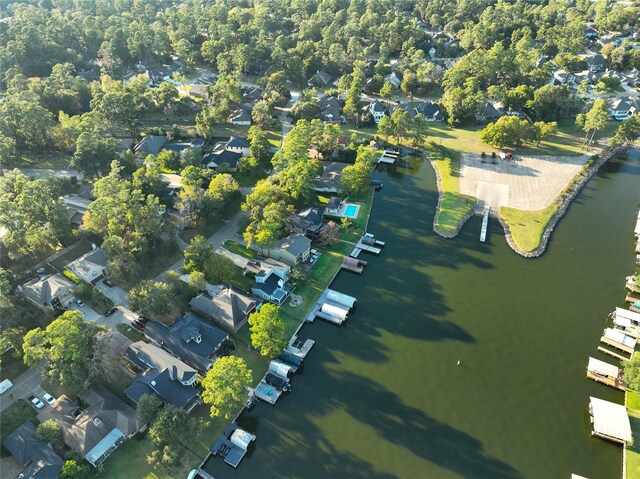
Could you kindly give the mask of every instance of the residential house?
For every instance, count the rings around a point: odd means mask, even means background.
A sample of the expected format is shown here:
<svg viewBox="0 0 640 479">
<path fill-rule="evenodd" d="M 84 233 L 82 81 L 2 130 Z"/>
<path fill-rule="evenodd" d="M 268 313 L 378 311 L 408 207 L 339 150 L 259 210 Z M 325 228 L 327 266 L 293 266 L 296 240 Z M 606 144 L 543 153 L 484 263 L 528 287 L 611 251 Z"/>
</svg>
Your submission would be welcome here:
<svg viewBox="0 0 640 479">
<path fill-rule="evenodd" d="M 319 237 L 324 224 L 322 213 L 318 208 L 311 207 L 294 213 L 289 220 L 289 229 L 292 233 L 303 234 L 313 240 L 317 240 Z"/>
<path fill-rule="evenodd" d="M 204 155 L 200 165 L 204 168 L 215 169 L 224 164 L 228 165 L 228 169 L 231 171 L 237 171 L 239 162 L 243 155 L 240 153 L 224 149 L 218 149 Z"/>
<path fill-rule="evenodd" d="M 194 386 L 197 382 L 197 371 L 159 347 L 143 341 L 139 341 L 131 344 L 125 353 L 125 357 L 144 372 L 136 377 L 136 380 L 124 392 L 127 397 L 137 404 L 144 394 L 155 394 L 166 403 L 191 411 L 196 406 L 202 402 L 199 392 Z"/>
<path fill-rule="evenodd" d="M 96 468 L 123 442 L 137 433 L 142 426 L 134 410 L 128 405 L 104 387 L 99 385 L 95 385 L 78 396 L 88 408 L 81 412 L 79 406 L 63 394 L 51 408 L 46 408 L 37 416 L 41 423 L 52 418 L 60 427 L 64 443 Z"/>
<path fill-rule="evenodd" d="M 93 245 L 92 251 L 88 252 L 67 265 L 65 269 L 72 273 L 81 280 L 94 285 L 99 281 L 107 276 L 107 271 L 106 267 L 109 257 L 102 249 L 98 248 Z"/>
<path fill-rule="evenodd" d="M 17 288 L 23 296 L 39 307 L 51 307 L 55 309 L 62 309 L 74 300 L 71 289 L 75 287 L 75 284 L 58 272 L 57 274 L 43 277 L 35 277 Z"/>
<path fill-rule="evenodd" d="M 183 91 L 186 95 L 201 101 L 209 101 L 209 85 L 205 84 L 195 83 L 187 88 L 180 89 L 179 91 Z"/>
<path fill-rule="evenodd" d="M 163 180 L 167 185 L 168 195 L 173 199 L 177 198 L 181 189 L 182 181 L 182 176 L 175 174 L 164 173 L 160 173 Z"/>
<path fill-rule="evenodd" d="M 237 153 L 241 153 L 243 157 L 251 157 L 250 147 L 250 143 L 244 138 L 237 137 L 231 136 L 227 142 L 221 144 L 222 148 Z M 218 148 L 218 144 L 214 149 L 214 150 Z"/>
<path fill-rule="evenodd" d="M 401 109 L 407 112 L 410 118 L 412 119 L 416 114 L 414 107 L 409 102 L 403 101 L 396 104 L 392 104 L 389 108 L 389 114 L 393 114 L 396 110 Z"/>
<path fill-rule="evenodd" d="M 504 115 L 502 111 L 497 108 L 490 102 L 485 102 L 480 105 L 476 114 L 476 120 L 480 122 L 490 122 L 494 121 L 498 119 Z"/>
<path fill-rule="evenodd" d="M 293 234 L 276 242 L 273 246 L 266 249 L 265 250 L 267 256 L 283 262 L 286 264 L 293 266 L 299 263 L 307 261 L 310 255 L 311 240 L 307 237 L 301 234 Z"/>
<path fill-rule="evenodd" d="M 597 83 L 602 73 L 598 73 L 588 70 L 584 70 L 580 72 L 573 73 L 574 80 L 576 84 L 580 84 L 582 81 L 586 80 L 588 84 L 593 85 Z"/>
<path fill-rule="evenodd" d="M 182 156 L 187 151 L 191 149 L 203 148 L 205 143 L 204 139 L 200 138 L 195 138 L 191 140 L 186 142 L 176 142 L 168 143 L 164 145 L 163 149 L 177 152 Z"/>
<path fill-rule="evenodd" d="M 395 71 L 390 74 L 384 77 L 385 82 L 391 83 L 392 84 L 394 88 L 398 89 L 400 86 L 403 80 L 403 75 L 399 72 L 395 72 Z"/>
<path fill-rule="evenodd" d="M 57 454 L 46 441 L 38 439 L 36 435 L 36 428 L 31 421 L 26 421 L 19 427 L 2 440 L 2 444 L 23 468 L 21 471 L 14 479 L 56 479 L 60 474 L 65 461 Z"/>
<path fill-rule="evenodd" d="M 378 59 L 368 59 L 364 66 L 363 67 L 363 71 L 365 74 L 367 78 L 369 78 L 376 74 L 376 67 L 378 63 Z"/>
<path fill-rule="evenodd" d="M 293 290 L 293 288 L 287 283 L 290 272 L 290 268 L 285 269 L 278 267 L 263 267 L 259 270 L 255 277 L 256 282 L 252 288 L 252 293 L 262 299 L 278 305 L 282 305 Z"/>
<path fill-rule="evenodd" d="M 248 103 L 256 103 L 262 99 L 263 91 L 260 87 L 254 86 L 248 88 L 243 95 L 243 102 Z"/>
<path fill-rule="evenodd" d="M 324 215 L 332 216 L 336 216 L 340 214 L 339 210 L 340 210 L 341 205 L 342 201 L 339 197 L 331 197 L 325 208 L 324 213 Z"/>
<path fill-rule="evenodd" d="M 170 327 L 156 321 L 149 321 L 146 325 L 144 333 L 150 340 L 191 366 L 204 373 L 210 369 L 215 362 L 215 354 L 220 345 L 228 338 L 228 334 L 220 329 L 201 320 L 191 313 L 187 313 L 177 319 Z"/>
<path fill-rule="evenodd" d="M 321 112 L 321 116 L 324 123 L 346 123 L 346 121 L 342 114 L 343 109 L 341 103 L 334 97 L 326 97 L 318 100 L 318 106 Z"/>
<path fill-rule="evenodd" d="M 559 85 L 570 84 L 575 80 L 572 74 L 562 69 L 557 69 L 553 71 L 553 76 L 550 84 Z"/>
<path fill-rule="evenodd" d="M 249 126 L 252 124 L 252 119 L 251 114 L 252 108 L 247 105 L 241 105 L 239 108 L 232 112 L 229 118 L 229 122 L 234 125 Z"/>
<path fill-rule="evenodd" d="M 631 117 L 636 114 L 640 111 L 640 99 L 636 98 L 626 97 L 621 98 L 616 98 L 611 104 L 610 108 L 612 117 L 617 120 L 625 120 Z"/>
<path fill-rule="evenodd" d="M 212 296 L 202 293 L 193 298 L 189 303 L 192 308 L 203 316 L 224 326 L 235 332 L 239 329 L 247 322 L 249 315 L 257 309 L 261 303 L 259 299 L 232 286 L 227 286 L 219 290 Z"/>
<path fill-rule="evenodd" d="M 590 26 L 586 26 L 585 29 L 585 39 L 590 40 L 594 40 L 598 37 L 599 33 L 596 29 Z"/>
<path fill-rule="evenodd" d="M 326 193 L 337 193 L 341 191 L 340 179 L 344 168 L 350 165 L 346 163 L 336 162 L 325 162 L 323 165 L 323 172 L 322 176 L 318 177 L 314 180 L 313 190 L 317 192 Z"/>
<path fill-rule="evenodd" d="M 444 121 L 446 117 L 445 118 L 445 113 L 443 108 L 433 101 L 419 102 L 415 107 L 415 113 L 420 114 L 424 117 L 426 121 Z"/>
<path fill-rule="evenodd" d="M 68 211 L 68 218 L 70 223 L 80 226 L 83 222 L 84 214 L 87 212 L 92 200 L 76 195 L 67 195 L 62 197 Z"/>
<path fill-rule="evenodd" d="M 146 155 L 151 154 L 155 155 L 159 153 L 168 141 L 166 136 L 151 135 L 147 135 L 135 145 L 133 149 L 134 153 Z"/>
<path fill-rule="evenodd" d="M 369 104 L 366 108 L 373 118 L 376 124 L 379 123 L 382 118 L 386 113 L 386 107 L 379 100 L 375 100 Z"/>
<path fill-rule="evenodd" d="M 605 69 L 606 60 L 602 54 L 591 54 L 584 57 L 585 62 L 586 60 L 588 70 L 593 72 L 597 72 L 604 71 Z"/>
<path fill-rule="evenodd" d="M 323 71 L 318 70 L 316 74 L 309 79 L 308 84 L 311 87 L 319 87 L 323 88 L 330 85 L 333 78 L 330 74 Z"/>
</svg>

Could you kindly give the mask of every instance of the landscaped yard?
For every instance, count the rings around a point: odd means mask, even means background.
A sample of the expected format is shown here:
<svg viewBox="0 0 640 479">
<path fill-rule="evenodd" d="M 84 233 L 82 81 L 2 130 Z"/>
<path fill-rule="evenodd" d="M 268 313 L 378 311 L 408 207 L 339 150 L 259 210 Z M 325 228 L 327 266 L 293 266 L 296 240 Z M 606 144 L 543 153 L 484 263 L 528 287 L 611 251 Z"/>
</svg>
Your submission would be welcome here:
<svg viewBox="0 0 640 479">
<path fill-rule="evenodd" d="M 77 246 L 49 263 L 59 271 L 63 271 L 66 265 L 88 252 L 91 251 L 92 247 L 90 243 L 85 241 L 81 241 Z"/>
<path fill-rule="evenodd" d="M 640 411 L 636 410 L 634 411 L 629 411 L 629 416 L 634 440 L 634 444 L 631 446 L 626 446 L 626 479 L 640 479 Z"/>
<path fill-rule="evenodd" d="M 116 325 L 116 330 L 129 339 L 134 342 L 141 341 L 149 342 L 149 340 L 142 334 L 134 328 L 125 323 L 121 323 Z"/>
<path fill-rule="evenodd" d="M 24 400 L 18 400 L 9 406 L 0 414 L 1 432 L 1 438 L 3 439 L 26 421 L 30 420 L 37 426 L 38 422 L 36 418 L 37 414 L 36 410 Z M 4 394 L 10 394 L 8 392 Z"/>
<path fill-rule="evenodd" d="M 514 242 L 521 251 L 530 252 L 536 249 L 540 244 L 544 229 L 553 215 L 558 209 L 558 205 L 555 203 L 544 209 L 537 211 L 527 211 L 504 207 L 500 208 L 500 216 L 509 226 L 512 238 Z"/>
<path fill-rule="evenodd" d="M 205 239 L 209 237 L 221 228 L 227 220 L 231 218 L 240 211 L 240 207 L 243 199 L 239 197 L 231 201 L 221 213 L 213 220 L 201 225 L 196 228 L 181 231 L 180 236 L 185 242 L 190 242 L 192 238 L 198 235 L 205 236 Z"/>
<path fill-rule="evenodd" d="M 436 144 L 430 143 L 427 147 L 429 154 L 434 166 L 438 171 L 441 181 L 441 187 L 443 194 L 443 198 L 441 206 L 436 213 L 436 227 L 443 233 L 447 235 L 453 234 L 467 215 L 474 209 L 476 203 L 476 199 L 470 196 L 460 194 L 460 155 Z"/>
<path fill-rule="evenodd" d="M 227 240 L 223 245 L 225 249 L 240 256 L 250 259 L 254 258 L 256 256 L 256 252 L 254 250 L 247 248 L 242 244 L 231 240 Z"/>
</svg>

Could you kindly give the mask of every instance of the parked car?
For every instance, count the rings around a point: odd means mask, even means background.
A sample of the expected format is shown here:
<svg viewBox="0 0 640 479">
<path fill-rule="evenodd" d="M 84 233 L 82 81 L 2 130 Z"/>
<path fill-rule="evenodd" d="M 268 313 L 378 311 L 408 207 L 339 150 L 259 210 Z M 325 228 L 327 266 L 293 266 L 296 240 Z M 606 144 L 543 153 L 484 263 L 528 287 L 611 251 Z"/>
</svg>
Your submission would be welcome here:
<svg viewBox="0 0 640 479">
<path fill-rule="evenodd" d="M 138 320 L 133 320 L 132 323 L 133 327 L 137 329 L 141 332 L 144 331 L 146 325 Z"/>
<path fill-rule="evenodd" d="M 150 319 L 143 316 L 139 316 L 137 319 L 137 321 L 142 322 L 140 323 L 146 324 L 149 320 Z"/>
<path fill-rule="evenodd" d="M 115 311 L 116 313 L 117 309 L 116 307 L 112 307 L 104 314 L 104 316 L 111 316 Z"/>
<path fill-rule="evenodd" d="M 78 306 L 82 308 L 83 306 L 84 308 L 85 304 L 81 299 L 76 299 L 76 301 L 75 301 Z"/>
<path fill-rule="evenodd" d="M 2 394 L 8 390 L 13 387 L 13 383 L 8 379 L 6 379 L 1 382 L 0 383 L 0 394 Z"/>
<path fill-rule="evenodd" d="M 113 286 L 112 282 L 108 279 L 105 279 L 102 281 L 106 286 L 111 287 Z"/>
<path fill-rule="evenodd" d="M 53 406 L 53 405 L 56 401 L 56 399 L 51 395 L 50 394 L 45 392 L 43 395 L 43 399 L 50 405 Z"/>
<path fill-rule="evenodd" d="M 32 396 L 29 398 L 29 402 L 37 409 L 41 409 L 44 407 L 44 403 L 38 398 L 34 396 Z"/>
</svg>

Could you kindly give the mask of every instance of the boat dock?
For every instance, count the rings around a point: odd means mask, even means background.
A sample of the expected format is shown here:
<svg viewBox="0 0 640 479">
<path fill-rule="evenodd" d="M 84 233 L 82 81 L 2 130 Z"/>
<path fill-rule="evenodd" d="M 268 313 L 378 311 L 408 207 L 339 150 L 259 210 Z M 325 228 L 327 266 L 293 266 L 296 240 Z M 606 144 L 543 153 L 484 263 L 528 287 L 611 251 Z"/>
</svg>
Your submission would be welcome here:
<svg viewBox="0 0 640 479">
<path fill-rule="evenodd" d="M 635 350 L 637 340 L 625 334 L 618 330 L 606 328 L 601 338 L 601 342 L 626 353 L 632 356 Z"/>
<path fill-rule="evenodd" d="M 227 428 L 224 433 L 213 446 L 211 449 L 212 457 L 219 456 L 223 457 L 225 462 L 232 467 L 236 468 L 247 452 L 250 443 L 256 439 L 256 436 L 242 429 L 233 422 Z M 206 459 L 202 467 L 205 468 L 207 461 Z"/>
<path fill-rule="evenodd" d="M 321 295 L 307 317 L 305 321 L 313 322 L 316 317 L 320 318 L 335 324 L 340 325 L 346 321 L 348 314 L 356 302 L 356 298 L 344 294 L 327 288 Z"/>
<path fill-rule="evenodd" d="M 610 316 L 613 321 L 615 328 L 620 330 L 629 336 L 637 339 L 640 338 L 640 313 L 617 307 L 615 311 Z"/>
<path fill-rule="evenodd" d="M 255 397 L 272 405 L 274 405 L 282 394 L 282 391 L 280 391 L 274 387 L 268 384 L 262 380 L 253 392 Z"/>
<path fill-rule="evenodd" d="M 488 226 L 489 215 L 491 210 L 491 208 L 489 208 L 485 210 L 483 217 L 482 226 L 480 236 L 480 241 L 484 243 L 486 241 L 486 237 Z"/>
<path fill-rule="evenodd" d="M 622 369 L 610 364 L 591 357 L 590 356 L 587 368 L 587 378 L 591 379 L 617 389 L 624 391 L 626 390 L 626 385 L 622 377 L 623 373 Z"/>
<path fill-rule="evenodd" d="M 607 349 L 601 346 L 598 346 L 597 350 L 603 353 L 611 356 L 619 360 L 628 360 L 629 358 L 623 356 L 613 351 Z"/>
<path fill-rule="evenodd" d="M 400 157 L 400 152 L 396 150 L 392 149 L 385 149 L 384 153 L 379 157 L 378 162 L 378 163 L 391 164 L 395 164 L 396 160 Z"/>
<path fill-rule="evenodd" d="M 348 256 L 343 258 L 342 269 L 353 272 L 358 274 L 362 274 L 364 268 L 369 262 Z"/>
<path fill-rule="evenodd" d="M 294 336 L 287 347 L 284 351 L 291 354 L 296 356 L 302 359 L 306 358 L 307 354 L 308 354 L 315 343 L 315 340 L 308 339 L 303 342 L 298 340 L 297 336 Z"/>
<path fill-rule="evenodd" d="M 381 253 L 382 249 L 385 245 L 385 242 L 375 239 L 374 235 L 366 232 L 358 242 L 352 251 L 349 256 L 353 258 L 357 258 L 362 251 L 364 251 L 371 254 L 378 255 Z"/>
</svg>

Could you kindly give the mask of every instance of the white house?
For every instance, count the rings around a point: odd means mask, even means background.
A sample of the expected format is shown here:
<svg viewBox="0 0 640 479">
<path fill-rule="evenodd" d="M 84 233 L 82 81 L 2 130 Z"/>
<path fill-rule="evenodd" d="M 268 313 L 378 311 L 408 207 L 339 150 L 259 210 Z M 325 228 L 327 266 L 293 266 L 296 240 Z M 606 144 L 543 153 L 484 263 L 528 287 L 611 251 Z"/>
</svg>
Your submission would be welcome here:
<svg viewBox="0 0 640 479">
<path fill-rule="evenodd" d="M 631 98 L 627 97 L 625 98 L 618 98 L 613 101 L 611 105 L 611 115 L 614 119 L 619 120 L 625 120 L 636 114 L 640 111 L 640 101 L 636 98 Z"/>
<path fill-rule="evenodd" d="M 379 100 L 375 100 L 367 107 L 372 116 L 376 124 L 379 123 L 382 118 L 386 113 L 386 108 Z"/>
</svg>

